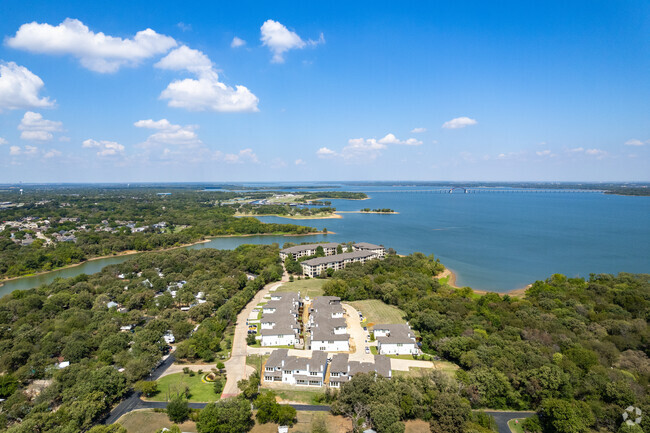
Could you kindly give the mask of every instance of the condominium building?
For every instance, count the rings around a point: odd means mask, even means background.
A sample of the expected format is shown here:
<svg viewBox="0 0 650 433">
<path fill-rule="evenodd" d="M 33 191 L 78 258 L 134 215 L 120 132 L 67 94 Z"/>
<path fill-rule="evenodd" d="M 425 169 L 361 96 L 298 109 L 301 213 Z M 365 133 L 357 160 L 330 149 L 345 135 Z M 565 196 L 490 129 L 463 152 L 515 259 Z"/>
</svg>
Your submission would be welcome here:
<svg viewBox="0 0 650 433">
<path fill-rule="evenodd" d="M 356 243 L 352 245 L 354 251 L 361 251 L 372 252 L 376 254 L 380 258 L 385 257 L 385 247 L 365 242 L 359 242 L 361 243 Z"/>
<path fill-rule="evenodd" d="M 374 336 L 377 342 L 377 347 L 380 354 L 385 355 L 395 355 L 418 354 L 419 350 L 416 341 L 415 335 L 408 325 L 404 324 L 378 324 L 373 327 Z"/>
<path fill-rule="evenodd" d="M 315 386 L 320 387 L 325 384 L 325 380 L 327 368 L 327 353 L 320 351 L 313 351 L 311 358 L 292 356 L 288 355 L 288 349 L 278 349 L 273 352 L 265 363 L 263 375 L 265 382 L 270 382 L 281 383 L 289 385 L 306 386 Z"/>
<path fill-rule="evenodd" d="M 389 378 L 392 376 L 390 359 L 381 355 L 374 355 L 374 363 L 357 361 L 349 361 L 349 354 L 335 354 L 332 358 L 329 369 L 330 370 L 329 379 L 329 387 L 338 388 L 343 384 L 349 381 L 355 374 L 362 373 L 375 372 L 379 375 Z"/>
<path fill-rule="evenodd" d="M 370 251 L 352 251 L 354 252 L 338 254 L 330 256 L 315 258 L 303 261 L 301 264 L 303 270 L 303 274 L 313 278 L 321 275 L 326 269 L 331 268 L 335 270 L 339 270 L 351 263 L 364 263 L 369 260 L 381 258 L 377 253 Z"/>
<path fill-rule="evenodd" d="M 324 252 L 325 256 L 336 255 L 337 249 L 341 244 L 333 242 L 331 243 L 309 244 L 293 246 L 293 247 L 286 248 L 280 251 L 280 258 L 284 261 L 287 257 L 291 256 L 296 261 L 299 257 L 316 255 L 316 251 L 318 247 L 322 247 Z M 342 247 L 345 248 L 344 244 Z"/>
</svg>

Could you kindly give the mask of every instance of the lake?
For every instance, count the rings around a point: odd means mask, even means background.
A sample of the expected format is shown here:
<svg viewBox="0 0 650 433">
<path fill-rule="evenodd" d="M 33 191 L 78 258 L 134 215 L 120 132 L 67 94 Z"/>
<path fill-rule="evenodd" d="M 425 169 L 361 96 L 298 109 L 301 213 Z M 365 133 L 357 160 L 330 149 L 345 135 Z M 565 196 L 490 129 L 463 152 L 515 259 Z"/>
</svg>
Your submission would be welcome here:
<svg viewBox="0 0 650 433">
<path fill-rule="evenodd" d="M 331 241 L 365 241 L 392 247 L 401 255 L 418 251 L 434 255 L 457 274 L 457 284 L 485 290 L 503 292 L 523 287 L 539 279 L 544 279 L 555 273 L 587 277 L 592 273 L 650 273 L 650 197 L 616 196 L 590 192 L 500 192 L 496 190 L 472 194 L 447 194 L 431 193 L 431 187 L 345 187 L 345 191 L 366 191 L 371 198 L 363 201 L 331 200 L 333 206 L 342 211 L 354 211 L 364 208 L 391 208 L 400 213 L 396 215 L 345 213 L 342 219 L 292 220 L 275 217 L 259 217 L 264 222 L 296 223 L 327 229 L 335 234 L 301 237 L 264 236 L 219 238 L 189 248 L 233 248 L 243 243 L 253 243 Z M 130 255 L 88 262 L 76 267 L 51 273 L 7 282 L 0 289 L 0 295 L 46 283 L 58 276 L 66 277 L 99 271 L 103 266 L 128 260 Z"/>
</svg>

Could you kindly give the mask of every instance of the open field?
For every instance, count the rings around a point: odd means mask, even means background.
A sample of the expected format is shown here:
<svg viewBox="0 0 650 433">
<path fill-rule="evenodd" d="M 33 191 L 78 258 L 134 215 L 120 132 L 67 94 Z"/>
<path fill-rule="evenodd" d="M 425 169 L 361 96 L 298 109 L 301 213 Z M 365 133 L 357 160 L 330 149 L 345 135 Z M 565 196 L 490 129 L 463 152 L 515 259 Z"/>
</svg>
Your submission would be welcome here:
<svg viewBox="0 0 650 433">
<path fill-rule="evenodd" d="M 366 326 L 372 326 L 375 324 L 403 324 L 407 322 L 404 319 L 405 313 L 397 307 L 385 304 L 385 303 L 379 300 L 365 300 L 361 301 L 353 301 L 348 303 L 361 312 L 366 319 Z"/>
<path fill-rule="evenodd" d="M 421 420 L 410 420 L 405 423 L 405 433 L 430 433 L 430 426 L 428 422 Z"/>
<path fill-rule="evenodd" d="M 130 412 L 121 417 L 118 421 L 124 428 L 126 428 L 128 433 L 154 433 L 158 430 L 164 427 L 169 428 L 174 424 L 168 420 L 166 413 L 158 413 L 148 410 L 144 411 L 136 411 Z M 187 421 L 179 425 L 182 432 L 198 432 L 195 423 L 191 421 Z"/>
<path fill-rule="evenodd" d="M 213 383 L 204 383 L 200 380 L 203 374 L 200 375 L 197 373 L 193 376 L 183 373 L 176 373 L 162 377 L 158 381 L 158 386 L 159 392 L 154 396 L 147 399 L 153 401 L 167 401 L 180 390 L 184 390 L 185 386 L 189 387 L 190 393 L 189 402 L 212 402 L 220 399 L 220 394 L 214 394 Z"/>
<path fill-rule="evenodd" d="M 300 280 L 295 280 L 292 282 L 288 282 L 279 287 L 276 291 L 279 292 L 300 292 L 301 297 L 304 298 L 307 296 L 311 299 L 317 296 L 322 296 L 323 294 L 322 287 L 326 280 L 322 279 L 304 279 Z"/>
<path fill-rule="evenodd" d="M 289 433 L 308 432 L 312 431 L 312 428 L 320 422 L 326 426 L 328 431 L 332 433 L 339 432 L 346 432 L 351 430 L 352 426 L 351 421 L 340 416 L 334 416 L 330 414 L 322 412 L 299 411 L 297 414 L 297 423 L 289 429 Z M 277 424 L 270 423 L 266 424 L 256 424 L 249 433 L 277 433 Z M 419 433 L 419 431 L 413 431 L 412 433 Z"/>
</svg>

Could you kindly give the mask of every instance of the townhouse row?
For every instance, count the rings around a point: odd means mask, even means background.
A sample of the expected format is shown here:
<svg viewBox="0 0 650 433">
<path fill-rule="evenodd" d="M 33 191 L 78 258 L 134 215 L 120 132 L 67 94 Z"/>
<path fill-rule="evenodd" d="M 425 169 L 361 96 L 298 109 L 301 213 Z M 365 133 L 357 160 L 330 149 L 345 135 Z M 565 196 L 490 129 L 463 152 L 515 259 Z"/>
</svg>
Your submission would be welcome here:
<svg viewBox="0 0 650 433">
<path fill-rule="evenodd" d="M 392 377 L 390 359 L 381 355 L 374 355 L 374 362 L 350 361 L 348 354 L 334 354 L 330 359 L 325 352 L 317 350 L 313 351 L 311 358 L 290 356 L 287 349 L 278 349 L 273 352 L 265 364 L 263 378 L 266 383 L 280 383 L 288 385 L 319 387 L 327 386 L 338 388 L 352 378 L 355 374 L 373 372 L 388 378 Z"/>
<path fill-rule="evenodd" d="M 262 313 L 260 324 L 261 346 L 290 346 L 295 347 L 301 344 L 302 321 L 300 316 L 302 309 L 302 304 L 299 294 L 295 292 L 272 292 L 270 301 L 262 307 Z"/>
</svg>

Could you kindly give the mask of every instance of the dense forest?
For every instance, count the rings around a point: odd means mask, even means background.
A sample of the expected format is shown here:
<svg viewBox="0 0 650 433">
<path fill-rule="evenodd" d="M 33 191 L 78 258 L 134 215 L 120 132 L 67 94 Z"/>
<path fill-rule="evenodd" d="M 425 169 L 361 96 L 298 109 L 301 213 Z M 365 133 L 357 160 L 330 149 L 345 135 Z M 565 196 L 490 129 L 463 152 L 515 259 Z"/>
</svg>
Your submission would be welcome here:
<svg viewBox="0 0 650 433">
<path fill-rule="evenodd" d="M 19 221 L 26 217 L 46 219 L 51 223 L 45 235 L 62 230 L 75 230 L 76 241 L 48 244 L 38 238 L 30 245 L 19 245 L 10 237 L 23 238 L 25 231 L 6 229 L 0 233 L 0 278 L 20 276 L 40 271 L 45 271 L 86 260 L 95 257 L 115 254 L 125 251 L 149 251 L 173 247 L 198 241 L 211 236 L 261 234 L 303 234 L 318 230 L 314 228 L 290 224 L 266 224 L 254 218 L 234 218 L 235 209 L 219 202 L 239 197 L 238 193 L 206 192 L 180 192 L 167 196 L 160 196 L 153 190 L 124 190 L 106 191 L 98 189 L 86 189 L 79 192 L 43 192 L 19 197 L 25 206 L 0 210 L 0 221 Z M 137 231 L 121 223 L 134 221 L 135 227 L 142 227 L 144 231 Z M 254 193 L 253 197 L 267 197 L 271 193 Z M 79 220 L 75 223 L 68 221 L 60 223 L 62 218 Z M 153 226 L 160 223 L 165 223 L 161 229 Z M 5 193 L 0 200 L 12 197 Z M 86 229 L 77 229 L 83 225 Z"/>
<path fill-rule="evenodd" d="M 618 431 L 626 407 L 633 405 L 650 414 L 650 359 L 650 334 L 647 321 L 650 316 L 650 274 L 593 275 L 587 280 L 556 275 L 545 281 L 536 281 L 523 298 L 491 294 L 476 296 L 469 288 L 456 290 L 443 286 L 432 277 L 443 268 L 434 258 L 417 253 L 406 257 L 390 256 L 382 261 L 371 261 L 363 265 L 355 264 L 335 273 L 324 286 L 325 294 L 339 296 L 346 300 L 378 299 L 401 308 L 412 326 L 421 336 L 422 349 L 427 353 L 438 355 L 461 366 L 455 377 L 459 388 L 458 397 L 471 408 L 534 410 L 539 414 L 526 424 L 529 431 L 557 432 Z M 399 419 L 407 419 L 418 415 L 404 410 L 398 406 Z M 386 397 L 379 393 L 374 401 L 367 404 L 386 404 Z M 650 417 L 644 417 L 641 428 L 650 432 Z"/>
<path fill-rule="evenodd" d="M 225 331 L 241 309 L 265 283 L 281 278 L 277 246 L 258 246 L 244 245 L 232 251 L 205 250 L 180 250 L 142 255 L 120 264 L 106 267 L 100 273 L 59 280 L 36 289 L 15 292 L 0 299 L 0 400 L 0 430 L 14 433 L 51 432 L 63 433 L 85 431 L 126 394 L 135 382 L 147 376 L 160 360 L 167 348 L 162 336 L 171 331 L 179 345 L 175 356 L 210 361 L 226 354 L 231 342 Z M 182 306 L 193 306 L 187 311 L 180 310 Z M 248 279 L 248 275 L 258 275 L 254 280 Z"/>
</svg>

